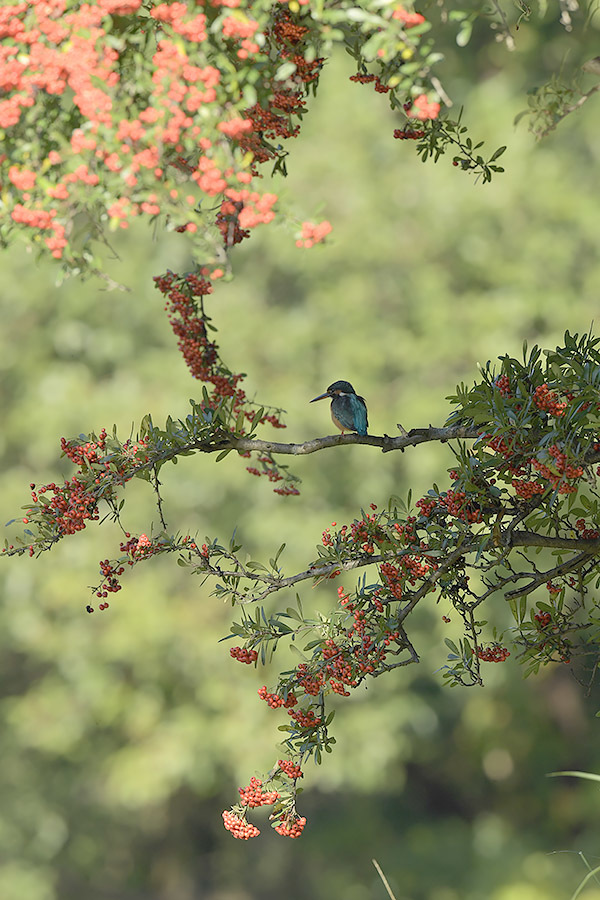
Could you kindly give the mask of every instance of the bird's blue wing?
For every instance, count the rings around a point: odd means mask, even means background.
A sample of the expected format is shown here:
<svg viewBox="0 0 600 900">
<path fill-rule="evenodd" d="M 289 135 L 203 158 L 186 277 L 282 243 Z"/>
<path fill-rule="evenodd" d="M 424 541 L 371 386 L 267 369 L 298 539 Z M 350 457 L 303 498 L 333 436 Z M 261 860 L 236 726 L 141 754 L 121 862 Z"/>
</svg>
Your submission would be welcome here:
<svg viewBox="0 0 600 900">
<path fill-rule="evenodd" d="M 358 432 L 360 434 L 366 434 L 368 425 L 367 416 L 367 411 L 365 402 L 355 394 L 347 394 L 335 398 L 332 404 L 332 414 L 340 425 L 346 430 Z"/>
<path fill-rule="evenodd" d="M 356 395 L 349 398 L 353 402 L 354 426 L 355 430 L 361 435 L 367 435 L 368 424 L 367 409 L 366 404 L 362 397 Z"/>
</svg>

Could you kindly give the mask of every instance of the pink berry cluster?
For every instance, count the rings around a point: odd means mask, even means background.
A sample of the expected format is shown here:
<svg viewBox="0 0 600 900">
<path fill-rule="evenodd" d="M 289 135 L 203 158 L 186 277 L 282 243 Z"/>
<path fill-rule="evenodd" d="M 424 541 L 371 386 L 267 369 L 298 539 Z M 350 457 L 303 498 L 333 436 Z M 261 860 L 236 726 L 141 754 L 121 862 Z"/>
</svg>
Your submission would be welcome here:
<svg viewBox="0 0 600 900">
<path fill-rule="evenodd" d="M 296 242 L 296 246 L 308 249 L 318 243 L 323 242 L 325 238 L 332 230 L 332 226 L 329 221 L 325 220 L 318 224 L 312 224 L 308 222 L 303 222 L 301 228 L 301 236 Z"/>
</svg>

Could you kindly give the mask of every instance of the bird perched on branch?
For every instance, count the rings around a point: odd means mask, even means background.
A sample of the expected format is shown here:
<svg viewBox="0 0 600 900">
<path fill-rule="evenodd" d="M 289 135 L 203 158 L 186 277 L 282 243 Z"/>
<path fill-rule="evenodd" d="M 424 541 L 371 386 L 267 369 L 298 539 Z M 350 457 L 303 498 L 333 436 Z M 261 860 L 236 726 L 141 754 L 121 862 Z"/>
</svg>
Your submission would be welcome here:
<svg viewBox="0 0 600 900">
<path fill-rule="evenodd" d="M 367 407 L 364 398 L 358 395 L 350 383 L 346 381 L 336 381 L 328 387 L 326 392 L 310 401 L 315 402 L 322 399 L 331 398 L 331 416 L 334 423 L 342 432 L 353 431 L 361 435 L 366 435 L 368 426 Z"/>
</svg>

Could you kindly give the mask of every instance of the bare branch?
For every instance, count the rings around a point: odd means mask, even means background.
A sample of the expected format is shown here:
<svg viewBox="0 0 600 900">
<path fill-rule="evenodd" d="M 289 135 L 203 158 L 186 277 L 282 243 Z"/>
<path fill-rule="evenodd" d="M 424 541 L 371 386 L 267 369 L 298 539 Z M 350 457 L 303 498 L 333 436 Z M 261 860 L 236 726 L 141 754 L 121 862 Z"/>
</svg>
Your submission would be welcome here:
<svg viewBox="0 0 600 900">
<path fill-rule="evenodd" d="M 407 447 L 430 441 L 446 441 L 459 438 L 468 439 L 477 438 L 482 430 L 473 426 L 454 426 L 438 428 L 430 426 L 426 428 L 413 429 L 408 433 L 393 437 L 386 434 L 382 436 L 371 435 L 345 434 L 331 435 L 299 443 L 286 443 L 233 437 L 218 447 L 208 447 L 206 453 L 221 450 L 229 446 L 236 450 L 268 452 L 286 455 L 305 455 L 324 449 L 352 444 L 363 444 L 381 448 L 384 453 L 394 450 L 403 450 Z M 201 441 L 196 449 L 204 449 Z"/>
<path fill-rule="evenodd" d="M 485 426 L 463 425 L 436 427 L 430 426 L 423 428 L 414 428 L 395 437 L 384 435 L 335 434 L 298 443 L 285 443 L 237 436 L 223 433 L 217 437 L 190 441 L 157 453 L 150 459 L 128 470 L 128 478 L 153 467 L 157 462 L 164 463 L 175 457 L 195 451 L 206 453 L 220 453 L 227 450 L 235 450 L 243 453 L 255 452 L 297 456 L 310 454 L 325 449 L 349 445 L 366 445 L 381 448 L 383 453 L 397 450 L 404 451 L 405 448 L 428 442 L 438 441 L 442 443 L 459 439 L 467 440 L 480 438 L 485 431 Z M 600 451 L 590 450 L 585 455 L 585 463 L 589 464 L 600 461 Z M 503 460 L 500 464 L 503 468 L 507 463 Z"/>
<path fill-rule="evenodd" d="M 511 599 L 528 595 L 541 585 L 556 578 L 577 570 L 581 567 L 591 558 L 589 553 L 584 552 L 551 569 L 541 573 L 522 588 L 510 591 L 505 594 L 505 599 Z"/>
<path fill-rule="evenodd" d="M 437 428 L 431 425 L 426 428 L 416 428 L 407 433 L 399 426 L 403 433 L 396 437 L 381 435 L 335 434 L 298 443 L 284 443 L 236 436 L 222 432 L 220 435 L 179 444 L 164 450 L 157 450 L 151 457 L 127 470 L 126 481 L 145 470 L 152 470 L 157 463 L 163 464 L 176 457 L 188 454 L 192 451 L 207 453 L 220 453 L 227 450 L 234 450 L 244 453 L 252 452 L 269 453 L 284 455 L 307 455 L 324 449 L 355 444 L 368 445 L 381 448 L 382 452 L 400 450 L 426 442 L 435 441 L 445 442 L 456 439 L 475 439 L 481 435 L 481 427 L 469 426 L 453 426 Z"/>
<path fill-rule="evenodd" d="M 587 556 L 592 556 L 600 551 L 600 539 L 572 538 L 539 534 L 540 533 L 525 531 L 516 531 L 511 534 L 508 542 L 510 546 L 533 547 L 541 547 L 572 550 L 583 550 Z"/>
<path fill-rule="evenodd" d="M 271 594 L 305 580 L 318 578 L 323 579 L 329 578 L 334 572 L 348 571 L 385 561 L 384 557 L 379 555 L 366 558 L 352 559 L 342 563 L 336 562 L 320 565 L 315 564 L 302 572 L 283 578 L 262 574 L 242 572 L 223 572 L 217 570 L 216 574 L 226 577 L 226 576 L 247 578 L 268 585 L 260 594 L 245 595 L 240 602 L 245 603 L 252 603 L 261 601 Z"/>
</svg>

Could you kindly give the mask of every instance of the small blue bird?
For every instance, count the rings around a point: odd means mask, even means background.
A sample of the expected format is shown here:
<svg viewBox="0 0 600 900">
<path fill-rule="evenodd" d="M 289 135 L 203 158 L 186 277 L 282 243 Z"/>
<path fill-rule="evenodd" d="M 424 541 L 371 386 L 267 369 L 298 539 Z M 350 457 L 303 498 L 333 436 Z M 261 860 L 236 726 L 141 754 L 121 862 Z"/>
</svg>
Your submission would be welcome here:
<svg viewBox="0 0 600 900">
<path fill-rule="evenodd" d="M 335 382 L 328 387 L 326 392 L 310 401 L 315 402 L 322 399 L 331 398 L 331 416 L 334 423 L 341 431 L 354 431 L 361 435 L 366 435 L 368 426 L 367 407 L 364 398 L 356 394 L 355 390 L 349 382 L 341 380 Z"/>
</svg>

